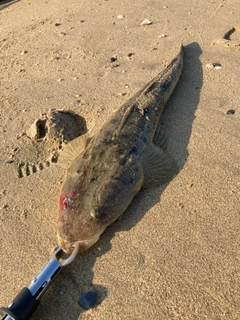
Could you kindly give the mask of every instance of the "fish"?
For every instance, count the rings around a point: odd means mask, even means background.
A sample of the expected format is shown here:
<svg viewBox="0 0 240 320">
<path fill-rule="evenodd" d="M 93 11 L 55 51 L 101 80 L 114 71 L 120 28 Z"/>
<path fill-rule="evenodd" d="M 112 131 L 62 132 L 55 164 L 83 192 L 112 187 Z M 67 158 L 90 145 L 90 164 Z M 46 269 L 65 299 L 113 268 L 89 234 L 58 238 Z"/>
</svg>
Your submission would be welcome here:
<svg viewBox="0 0 240 320">
<path fill-rule="evenodd" d="M 100 236 L 108 226 L 118 219 L 124 212 L 132 201 L 135 195 L 142 189 L 161 185 L 171 181 L 178 172 L 178 168 L 174 160 L 164 151 L 161 125 L 159 120 L 165 106 L 178 82 L 182 72 L 184 50 L 182 45 L 175 58 L 154 78 L 131 98 L 113 113 L 98 132 L 92 136 L 87 133 L 73 140 L 68 144 L 63 152 L 69 165 L 66 171 L 61 188 L 59 199 L 58 222 L 58 228 L 57 235 L 59 244 L 66 253 L 71 253 L 76 245 L 80 248 L 79 252 L 85 251 L 98 241 Z"/>
</svg>

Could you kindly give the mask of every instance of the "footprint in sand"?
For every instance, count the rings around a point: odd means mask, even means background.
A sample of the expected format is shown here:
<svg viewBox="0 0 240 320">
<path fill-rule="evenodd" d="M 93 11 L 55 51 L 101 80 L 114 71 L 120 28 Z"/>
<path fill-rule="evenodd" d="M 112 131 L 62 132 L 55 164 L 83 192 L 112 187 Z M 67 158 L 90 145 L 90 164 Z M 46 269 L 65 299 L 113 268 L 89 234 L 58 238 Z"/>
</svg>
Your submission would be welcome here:
<svg viewBox="0 0 240 320">
<path fill-rule="evenodd" d="M 240 49 L 240 27 L 234 27 L 232 28 L 224 34 L 223 38 L 217 39 L 212 42 L 212 45 L 220 45 L 225 47 L 236 48 Z"/>
<path fill-rule="evenodd" d="M 62 143 L 67 143 L 77 137 L 87 132 L 85 119 L 75 113 L 75 112 L 67 110 L 50 110 L 45 114 L 43 118 L 37 119 L 34 122 L 27 131 L 26 134 L 19 139 L 19 144 L 17 148 L 15 148 L 11 158 L 13 162 L 17 165 L 17 174 L 19 178 L 25 177 L 42 170 L 54 163 L 57 163 L 59 154 L 62 148 Z"/>
</svg>

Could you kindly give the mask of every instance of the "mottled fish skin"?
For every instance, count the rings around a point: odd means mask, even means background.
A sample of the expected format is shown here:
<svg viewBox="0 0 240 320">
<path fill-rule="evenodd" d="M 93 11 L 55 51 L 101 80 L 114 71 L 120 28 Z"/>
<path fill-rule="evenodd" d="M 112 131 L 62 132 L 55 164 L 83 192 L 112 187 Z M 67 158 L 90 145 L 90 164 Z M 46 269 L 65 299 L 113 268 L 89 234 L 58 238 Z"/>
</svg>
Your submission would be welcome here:
<svg viewBox="0 0 240 320">
<path fill-rule="evenodd" d="M 107 121 L 96 135 L 90 138 L 87 134 L 72 141 L 65 152 L 69 152 L 70 148 L 75 150 L 72 162 L 66 172 L 59 199 L 58 230 L 58 241 L 65 251 L 70 253 L 76 243 L 80 243 L 80 251 L 84 251 L 96 242 L 105 229 L 123 213 L 141 188 L 163 184 L 171 180 L 178 172 L 175 163 L 156 142 L 157 129 L 162 111 L 173 91 L 181 74 L 183 65 L 183 46 L 169 65 L 132 98 L 115 112 L 111 118 Z"/>
</svg>

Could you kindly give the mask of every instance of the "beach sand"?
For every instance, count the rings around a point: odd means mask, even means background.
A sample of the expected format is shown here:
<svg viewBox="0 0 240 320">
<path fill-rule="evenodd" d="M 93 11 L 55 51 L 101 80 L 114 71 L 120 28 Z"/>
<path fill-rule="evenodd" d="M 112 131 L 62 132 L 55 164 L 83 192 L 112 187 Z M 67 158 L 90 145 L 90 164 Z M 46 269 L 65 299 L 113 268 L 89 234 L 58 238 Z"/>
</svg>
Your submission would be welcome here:
<svg viewBox="0 0 240 320">
<path fill-rule="evenodd" d="M 22 288 L 28 285 L 49 260 L 52 250 L 57 244 L 57 206 L 59 192 L 64 173 L 54 159 L 58 147 L 46 141 L 34 142 L 25 134 L 36 119 L 42 119 L 50 109 L 72 110 L 86 119 L 88 130 L 97 130 L 116 108 L 126 101 L 170 62 L 183 42 L 185 52 L 183 73 L 162 117 L 168 142 L 167 151 L 176 161 L 179 167 L 179 174 L 167 185 L 140 192 L 120 219 L 107 229 L 96 245 L 86 252 L 78 255 L 74 262 L 64 269 L 45 295 L 32 320 L 94 319 L 103 320 L 168 319 L 196 319 L 221 320 L 240 319 L 240 211 L 239 207 L 240 193 L 240 100 L 239 96 L 240 74 L 239 60 L 240 56 L 240 5 L 238 0 L 194 1 L 146 1 L 88 0 L 56 1 L 22 0 L 18 1 L 0 1 L 0 79 L 1 83 L 0 102 L 0 255 L 0 305 L 7 306 Z M 86 311 L 77 304 L 78 297 L 92 288 L 97 292 L 96 308 Z M 152 20 L 152 24 L 139 26 L 146 19 Z M 118 59 L 111 63 L 110 58 Z"/>
</svg>

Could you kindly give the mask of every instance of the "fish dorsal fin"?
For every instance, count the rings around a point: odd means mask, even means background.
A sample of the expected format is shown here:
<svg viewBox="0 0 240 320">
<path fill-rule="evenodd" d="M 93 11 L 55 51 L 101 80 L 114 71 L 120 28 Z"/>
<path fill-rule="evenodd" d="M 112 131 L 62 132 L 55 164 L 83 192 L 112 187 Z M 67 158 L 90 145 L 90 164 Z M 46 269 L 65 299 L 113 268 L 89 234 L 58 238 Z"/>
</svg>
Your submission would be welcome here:
<svg viewBox="0 0 240 320">
<path fill-rule="evenodd" d="M 67 144 L 65 144 L 64 143 L 62 152 L 60 153 L 59 160 L 58 162 L 61 167 L 66 168 L 72 163 L 74 159 L 82 153 L 83 153 L 86 148 L 86 147 L 90 140 L 88 132 L 76 138 Z"/>
<path fill-rule="evenodd" d="M 151 187 L 158 186 L 164 184 L 168 182 L 178 173 L 178 169 L 176 164 L 174 160 L 164 151 L 160 148 L 154 145 L 155 144 L 151 144 L 146 147 L 143 153 L 142 158 L 142 165 L 144 177 L 143 187 Z"/>
</svg>

